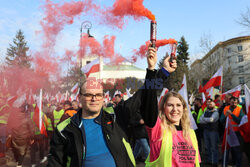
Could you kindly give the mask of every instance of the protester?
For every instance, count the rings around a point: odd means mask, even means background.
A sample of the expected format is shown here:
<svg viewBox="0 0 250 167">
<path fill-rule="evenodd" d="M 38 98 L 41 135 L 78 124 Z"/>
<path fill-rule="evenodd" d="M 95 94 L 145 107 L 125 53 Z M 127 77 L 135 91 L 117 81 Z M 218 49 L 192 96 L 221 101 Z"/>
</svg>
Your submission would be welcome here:
<svg viewBox="0 0 250 167">
<path fill-rule="evenodd" d="M 246 123 L 240 125 L 239 128 L 240 133 L 243 139 L 242 143 L 241 144 L 241 150 L 246 154 L 248 161 L 250 167 L 250 122 L 248 116 L 246 112 L 246 106 L 244 103 L 242 106 L 243 113 L 245 114 L 241 121 L 247 120 Z M 249 110 L 248 112 L 250 112 Z"/>
<path fill-rule="evenodd" d="M 197 121 L 198 118 L 198 113 L 201 112 L 202 112 L 202 99 L 200 97 L 196 97 L 194 101 L 194 112 L 197 113 L 197 115 L 196 120 L 195 118 L 198 127 L 195 131 L 197 137 L 199 149 L 200 154 L 202 154 L 204 145 L 203 142 L 204 144 L 203 132 L 203 128 L 199 121 Z"/>
<path fill-rule="evenodd" d="M 4 98 L 3 100 L 0 96 L 0 158 L 3 157 L 5 157 L 6 147 L 5 148 L 6 142 L 6 137 L 7 139 L 6 135 L 7 123 L 10 111 L 10 108 L 8 104 L 3 104 L 5 103 Z"/>
<path fill-rule="evenodd" d="M 229 119 L 233 127 L 233 131 L 234 131 L 237 137 L 238 143 L 241 139 L 241 136 L 239 132 L 239 128 L 238 126 L 244 114 L 241 107 L 239 106 L 238 105 L 238 100 L 237 98 L 232 96 L 230 99 L 230 105 L 226 106 L 220 118 L 220 120 L 223 124 L 224 123 L 226 122 L 226 118 L 230 118 Z M 241 166 L 242 158 L 242 153 L 240 149 L 240 145 L 231 147 L 230 148 L 232 155 L 233 160 L 237 167 L 239 167 Z M 229 151 L 227 150 L 223 150 L 226 151 L 226 157 L 225 164 L 227 167 L 228 159 L 228 155 Z"/>
<path fill-rule="evenodd" d="M 64 103 L 64 113 L 61 118 L 59 122 L 59 123 L 67 119 L 68 118 L 73 116 L 73 115 L 77 113 L 77 110 L 73 109 L 72 104 L 69 100 L 66 100 Z"/>
<path fill-rule="evenodd" d="M 199 166 L 200 161 L 199 156 L 198 145 L 195 133 L 191 128 L 189 116 L 186 103 L 181 95 L 175 92 L 168 92 L 163 98 L 160 104 L 159 109 L 159 115 L 156 122 L 155 126 L 152 128 L 147 128 L 149 137 L 150 145 L 150 155 L 146 161 L 146 166 L 155 166 L 166 167 L 173 166 L 171 167 L 182 166 L 191 167 L 195 166 Z"/>
<path fill-rule="evenodd" d="M 72 102 L 72 106 L 74 110 L 78 111 L 79 110 L 79 106 L 78 101 L 74 100 Z"/>
<path fill-rule="evenodd" d="M 24 157 L 26 155 L 28 148 L 30 144 L 34 143 L 34 127 L 30 119 L 30 112 L 34 110 L 32 106 L 26 103 L 23 103 L 21 107 L 13 109 L 8 120 L 8 129 L 10 130 L 11 144 L 12 151 L 14 155 L 14 157 L 17 163 L 17 167 L 21 167 L 23 163 Z"/>
<path fill-rule="evenodd" d="M 45 141 L 47 136 L 46 136 L 43 134 L 41 132 L 38 126 L 35 122 L 34 120 L 34 116 L 35 114 L 33 110 L 30 114 L 30 118 L 33 123 L 33 126 L 35 130 L 34 133 L 34 141 L 31 145 L 30 154 L 32 167 L 35 167 L 36 165 L 36 152 L 39 152 L 40 164 L 45 163 L 47 161 L 47 157 L 45 153 L 46 147 L 45 148 L 46 144 Z M 43 113 L 45 112 L 41 112 L 41 117 L 43 124 L 44 122 L 44 127 L 47 127 L 49 123 L 48 124 L 47 116 Z M 36 105 L 36 103 L 34 106 L 35 109 Z"/>
<path fill-rule="evenodd" d="M 201 116 L 200 121 L 201 124 L 204 124 L 204 128 L 203 135 L 204 135 L 205 147 L 208 152 L 207 153 L 207 158 L 205 159 L 207 162 L 209 164 L 213 166 L 218 166 L 218 155 L 219 157 L 218 148 L 218 144 L 219 134 L 218 130 L 219 114 L 217 108 L 215 108 L 215 103 L 211 100 L 213 99 L 207 99 L 208 105 L 206 110 L 204 114 Z"/>
<path fill-rule="evenodd" d="M 135 166 L 135 162 L 130 145 L 127 141 L 127 137 L 116 122 L 114 113 L 106 108 L 102 108 L 103 102 L 103 89 L 99 82 L 88 80 L 80 87 L 80 100 L 83 108 L 76 114 L 73 117 L 69 118 L 58 125 L 55 131 L 54 136 L 51 142 L 51 150 L 50 150 L 48 166 L 50 167 L 65 166 L 68 164 L 68 166 L 80 167 L 85 166 L 87 167 L 92 166 L 101 166 L 105 167 L 124 166 L 124 167 Z M 152 99 L 151 95 L 152 90 L 148 88 L 140 90 L 132 97 L 125 102 L 123 110 L 132 111 L 136 108 L 141 108 L 141 113 L 143 118 L 150 125 L 152 117 L 154 117 L 151 112 L 145 112 L 144 106 L 145 107 L 151 108 L 149 104 Z M 148 66 L 146 79 L 155 79 L 157 71 L 154 68 L 157 60 L 156 53 L 156 49 L 150 48 L 148 52 Z M 166 71 L 173 72 L 172 68 L 167 65 L 170 62 L 166 61 L 163 69 L 158 72 L 162 77 L 164 72 L 170 74 Z M 177 67 L 174 63 L 173 67 Z"/>
</svg>

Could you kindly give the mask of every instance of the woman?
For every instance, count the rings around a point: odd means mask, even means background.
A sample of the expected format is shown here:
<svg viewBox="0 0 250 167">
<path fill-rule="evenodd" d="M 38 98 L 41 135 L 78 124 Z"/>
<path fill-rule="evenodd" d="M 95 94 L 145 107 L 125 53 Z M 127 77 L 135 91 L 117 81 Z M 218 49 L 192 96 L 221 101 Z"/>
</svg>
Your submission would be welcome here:
<svg viewBox="0 0 250 167">
<path fill-rule="evenodd" d="M 154 127 L 152 128 L 147 127 L 149 137 L 150 147 L 150 154 L 146 161 L 146 166 L 159 167 L 166 167 L 173 166 L 171 167 L 181 166 L 190 167 L 199 166 L 200 159 L 199 156 L 197 140 L 194 131 L 190 127 L 190 123 L 189 114 L 187 110 L 187 106 L 182 96 L 175 92 L 168 92 L 163 98 L 159 107 L 159 113 L 157 121 Z"/>
</svg>

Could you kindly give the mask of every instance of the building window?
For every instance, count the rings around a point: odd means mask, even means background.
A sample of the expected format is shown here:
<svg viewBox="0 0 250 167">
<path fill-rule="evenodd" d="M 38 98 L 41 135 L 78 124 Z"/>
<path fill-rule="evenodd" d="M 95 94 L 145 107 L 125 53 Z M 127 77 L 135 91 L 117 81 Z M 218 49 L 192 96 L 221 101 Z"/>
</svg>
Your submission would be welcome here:
<svg viewBox="0 0 250 167">
<path fill-rule="evenodd" d="M 244 61 L 243 56 L 244 55 L 239 55 L 238 58 L 238 62 L 243 62 Z"/>
<path fill-rule="evenodd" d="M 238 52 L 242 51 L 242 46 L 240 46 L 242 45 L 238 46 Z"/>
<path fill-rule="evenodd" d="M 239 84 L 245 84 L 244 77 L 239 77 Z"/>
<path fill-rule="evenodd" d="M 92 61 L 86 61 L 86 64 L 88 64 Z"/>
<path fill-rule="evenodd" d="M 244 71 L 244 66 L 238 66 L 239 70 L 239 73 L 243 73 Z"/>
<path fill-rule="evenodd" d="M 227 52 L 230 53 L 231 53 L 231 48 L 227 48 Z"/>
</svg>

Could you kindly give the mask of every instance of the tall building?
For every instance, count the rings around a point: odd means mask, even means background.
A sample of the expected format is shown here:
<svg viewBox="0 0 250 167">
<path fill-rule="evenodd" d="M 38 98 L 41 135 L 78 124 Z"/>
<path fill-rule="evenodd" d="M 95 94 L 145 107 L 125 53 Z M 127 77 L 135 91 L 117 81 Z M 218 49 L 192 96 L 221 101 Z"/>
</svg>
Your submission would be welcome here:
<svg viewBox="0 0 250 167">
<path fill-rule="evenodd" d="M 227 90 L 231 89 L 240 84 L 247 84 L 248 87 L 250 87 L 250 36 L 244 36 L 242 37 L 238 37 L 224 41 L 225 42 L 220 42 L 211 49 L 202 59 L 198 59 L 192 63 L 190 72 L 189 76 L 195 80 L 199 81 L 204 84 L 222 65 L 223 67 L 223 91 L 227 91 Z"/>
</svg>

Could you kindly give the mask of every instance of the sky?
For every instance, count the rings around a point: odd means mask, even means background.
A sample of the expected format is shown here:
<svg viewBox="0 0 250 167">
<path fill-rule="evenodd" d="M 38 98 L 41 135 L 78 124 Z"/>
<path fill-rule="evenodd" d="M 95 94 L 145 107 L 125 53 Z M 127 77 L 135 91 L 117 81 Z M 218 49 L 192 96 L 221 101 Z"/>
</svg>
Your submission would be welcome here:
<svg viewBox="0 0 250 167">
<path fill-rule="evenodd" d="M 216 45 L 218 42 L 241 36 L 250 35 L 250 31 L 241 26 L 237 22 L 240 18 L 241 13 L 244 13 L 250 5 L 250 0 L 178 0 L 173 1 L 167 0 L 144 0 L 143 5 L 154 14 L 157 22 L 157 39 L 167 39 L 172 38 L 178 41 L 183 35 L 189 45 L 190 63 L 204 55 L 200 46 L 200 38 L 205 34 L 210 34 L 214 45 Z M 117 28 L 112 28 L 108 26 L 99 24 L 91 15 L 83 14 L 74 18 L 74 23 L 65 26 L 56 39 L 55 51 L 59 55 L 64 53 L 65 49 L 69 49 L 75 51 L 79 49 L 80 31 L 81 23 L 86 20 L 92 22 L 92 26 L 90 32 L 100 43 L 105 35 L 116 35 L 115 46 L 115 51 L 119 53 L 124 57 L 130 59 L 133 54 L 133 50 L 138 48 L 150 39 L 150 21 L 146 18 L 135 20 L 130 17 L 126 17 L 126 22 L 122 30 Z M 1 3 L 0 8 L 0 62 L 3 63 L 6 53 L 6 51 L 16 34 L 17 30 L 21 29 L 24 33 L 27 42 L 30 49 L 30 54 L 42 49 L 41 48 L 43 36 L 41 32 L 42 28 L 40 22 L 45 15 L 43 5 L 45 0 L 0 0 Z M 95 2 L 107 7 L 112 6 L 115 0 L 95 0 Z M 146 59 L 139 59 L 134 65 L 144 69 L 147 67 Z M 169 47 L 166 46 L 159 49 L 158 54 L 158 61 L 164 56 L 166 51 L 169 51 Z M 70 2 L 70 0 L 51 0 L 56 3 Z"/>
</svg>

